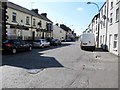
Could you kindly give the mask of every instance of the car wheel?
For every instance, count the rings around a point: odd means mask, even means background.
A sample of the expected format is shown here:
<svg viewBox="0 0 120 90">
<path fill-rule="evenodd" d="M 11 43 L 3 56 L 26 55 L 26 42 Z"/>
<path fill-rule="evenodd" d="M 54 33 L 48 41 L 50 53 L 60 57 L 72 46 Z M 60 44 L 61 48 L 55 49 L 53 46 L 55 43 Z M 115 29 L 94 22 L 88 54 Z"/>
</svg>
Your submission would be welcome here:
<svg viewBox="0 0 120 90">
<path fill-rule="evenodd" d="M 29 51 L 33 50 L 32 49 L 32 47 L 29 47 Z"/>
<path fill-rule="evenodd" d="M 16 48 L 12 49 L 12 53 L 14 54 L 18 51 L 15 49 Z"/>
</svg>

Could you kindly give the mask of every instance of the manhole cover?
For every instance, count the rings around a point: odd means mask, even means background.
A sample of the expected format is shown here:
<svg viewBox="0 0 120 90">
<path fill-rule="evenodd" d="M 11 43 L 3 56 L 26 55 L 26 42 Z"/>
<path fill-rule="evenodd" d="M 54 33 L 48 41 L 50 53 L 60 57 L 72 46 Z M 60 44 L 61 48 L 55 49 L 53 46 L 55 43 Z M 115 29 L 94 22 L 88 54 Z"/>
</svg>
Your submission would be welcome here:
<svg viewBox="0 0 120 90">
<path fill-rule="evenodd" d="M 46 69 L 30 69 L 26 71 L 31 74 L 36 74 Z"/>
</svg>

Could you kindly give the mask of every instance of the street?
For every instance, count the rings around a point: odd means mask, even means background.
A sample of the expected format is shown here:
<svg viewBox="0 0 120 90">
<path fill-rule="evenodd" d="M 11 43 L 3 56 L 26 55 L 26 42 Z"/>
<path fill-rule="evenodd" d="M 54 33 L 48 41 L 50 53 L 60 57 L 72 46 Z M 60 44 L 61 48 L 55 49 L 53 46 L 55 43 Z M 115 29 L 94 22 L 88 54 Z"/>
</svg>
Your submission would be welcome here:
<svg viewBox="0 0 120 90">
<path fill-rule="evenodd" d="M 31 51 L 25 52 L 21 52 L 14 55 L 10 54 L 11 55 L 3 55 L 2 58 L 2 64 L 4 64 L 0 67 L 0 71 L 2 71 L 2 73 L 0 77 L 2 77 L 2 88 L 118 88 L 118 57 L 108 52 L 105 52 L 99 49 L 93 52 L 89 51 L 84 51 L 80 49 L 80 45 L 79 41 L 75 42 L 64 42 L 63 45 L 57 46 L 52 46 L 49 48 L 42 49 L 38 48 L 36 48 Z"/>
</svg>

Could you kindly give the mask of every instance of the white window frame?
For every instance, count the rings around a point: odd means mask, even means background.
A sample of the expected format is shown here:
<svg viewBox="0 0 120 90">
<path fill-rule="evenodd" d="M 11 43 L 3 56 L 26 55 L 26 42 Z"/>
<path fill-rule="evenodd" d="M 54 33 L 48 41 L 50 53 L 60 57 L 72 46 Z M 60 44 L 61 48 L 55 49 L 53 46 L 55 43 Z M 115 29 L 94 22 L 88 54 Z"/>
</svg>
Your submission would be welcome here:
<svg viewBox="0 0 120 90">
<path fill-rule="evenodd" d="M 117 8 L 116 11 L 116 21 L 119 21 L 119 8 Z"/>
<path fill-rule="evenodd" d="M 113 23 L 113 13 L 110 13 L 110 25 L 114 24 Z"/>
<path fill-rule="evenodd" d="M 118 34 L 114 34 L 114 39 L 113 46 L 114 50 L 117 50 L 118 44 L 117 46 L 118 42 Z M 115 44 L 116 42 L 116 46 Z"/>
<path fill-rule="evenodd" d="M 28 15 L 26 18 L 26 25 L 30 25 L 30 17 Z"/>
</svg>

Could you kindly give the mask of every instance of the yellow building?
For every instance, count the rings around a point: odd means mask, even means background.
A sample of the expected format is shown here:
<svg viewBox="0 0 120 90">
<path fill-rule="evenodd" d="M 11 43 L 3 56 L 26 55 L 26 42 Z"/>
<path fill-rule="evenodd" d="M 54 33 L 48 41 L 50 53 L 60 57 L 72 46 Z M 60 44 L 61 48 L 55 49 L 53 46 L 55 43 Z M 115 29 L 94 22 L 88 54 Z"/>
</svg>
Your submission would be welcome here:
<svg viewBox="0 0 120 90">
<path fill-rule="evenodd" d="M 7 37 L 8 39 L 15 38 L 20 38 L 24 40 L 29 40 L 27 39 L 32 40 L 42 38 L 52 37 L 51 34 L 52 36 L 52 23 L 53 25 L 52 21 L 51 21 L 46 17 L 45 18 L 44 14 L 40 14 L 38 13 L 38 9 L 30 10 L 29 10 L 25 8 L 15 4 L 11 2 L 8 2 L 7 5 L 8 9 L 7 7 L 7 14 L 8 18 L 7 23 Z M 47 16 L 47 15 L 45 12 L 46 16 Z M 51 28 L 49 28 L 50 26 Z"/>
</svg>

